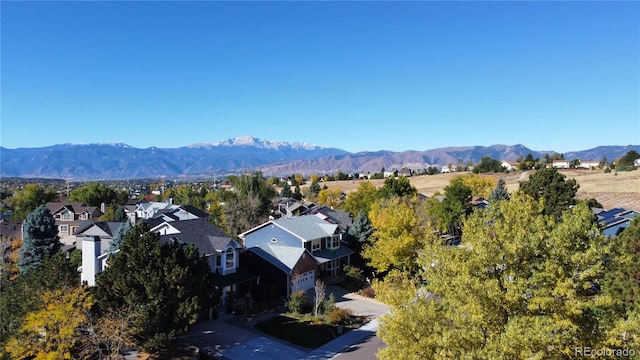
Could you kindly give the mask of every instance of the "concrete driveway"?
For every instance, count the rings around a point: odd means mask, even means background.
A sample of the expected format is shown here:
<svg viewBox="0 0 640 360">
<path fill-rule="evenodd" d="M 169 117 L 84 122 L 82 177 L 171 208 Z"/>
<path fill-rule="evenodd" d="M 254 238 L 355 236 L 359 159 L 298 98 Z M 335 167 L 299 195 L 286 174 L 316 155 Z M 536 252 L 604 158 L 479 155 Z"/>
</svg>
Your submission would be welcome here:
<svg viewBox="0 0 640 360">
<path fill-rule="evenodd" d="M 359 329 L 353 330 L 319 348 L 312 350 L 301 348 L 264 335 L 256 330 L 248 323 L 244 323 L 241 317 L 225 314 L 221 314 L 220 318 L 216 320 L 206 321 L 195 324 L 189 334 L 182 337 L 179 342 L 199 347 L 203 353 L 218 359 L 230 359 L 234 360 L 249 359 L 286 360 L 309 359 L 319 360 L 332 358 L 356 344 L 360 344 L 366 339 L 375 336 L 378 326 L 375 318 L 387 312 L 389 308 L 385 305 L 375 301 L 346 291 L 338 286 L 327 286 L 326 294 L 334 293 L 337 307 L 348 309 L 355 314 L 374 319 Z M 262 319 L 253 319 L 257 323 Z"/>
</svg>

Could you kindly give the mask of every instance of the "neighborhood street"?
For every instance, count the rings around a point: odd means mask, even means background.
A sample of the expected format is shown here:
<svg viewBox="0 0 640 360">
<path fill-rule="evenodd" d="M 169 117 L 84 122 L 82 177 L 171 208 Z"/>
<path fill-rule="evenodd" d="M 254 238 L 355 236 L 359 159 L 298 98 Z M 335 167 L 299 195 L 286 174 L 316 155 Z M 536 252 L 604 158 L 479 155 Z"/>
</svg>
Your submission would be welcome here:
<svg viewBox="0 0 640 360">
<path fill-rule="evenodd" d="M 355 359 L 374 359 L 377 349 L 384 346 L 381 340 L 375 336 L 378 326 L 377 317 L 387 312 L 389 307 L 374 300 L 351 293 L 347 293 L 341 288 L 334 286 L 328 286 L 327 293 L 333 292 L 336 297 L 336 306 L 350 310 L 355 314 L 373 318 L 370 322 L 358 329 L 353 330 L 318 348 L 313 350 L 306 349 L 289 344 L 261 333 L 254 329 L 252 325 L 262 320 L 253 318 L 250 324 L 241 317 L 222 313 L 218 320 L 205 321 L 194 325 L 190 333 L 182 338 L 180 342 L 199 347 L 202 353 L 217 359 L 229 359 L 233 360 L 252 359 L 295 360 L 302 359 L 315 360 L 330 359 L 334 358 L 342 360 Z"/>
</svg>

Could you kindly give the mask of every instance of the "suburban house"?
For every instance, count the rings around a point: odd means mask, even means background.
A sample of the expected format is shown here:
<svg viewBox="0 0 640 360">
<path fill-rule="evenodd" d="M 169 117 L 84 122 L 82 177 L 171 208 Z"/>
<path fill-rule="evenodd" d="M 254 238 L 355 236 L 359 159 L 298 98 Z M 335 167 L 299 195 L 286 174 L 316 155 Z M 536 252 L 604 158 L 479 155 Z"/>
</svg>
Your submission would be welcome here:
<svg viewBox="0 0 640 360">
<path fill-rule="evenodd" d="M 570 168 L 570 161 L 566 160 L 554 160 L 552 163 L 552 167 L 557 168 L 567 169 Z"/>
<path fill-rule="evenodd" d="M 85 206 L 84 204 L 76 202 L 49 202 L 44 205 L 49 209 L 55 220 L 55 223 L 58 228 L 58 234 L 60 241 L 63 245 L 74 245 L 76 238 L 76 232 L 82 223 L 87 221 L 98 220 L 98 218 L 104 214 L 104 207 L 100 208 L 93 206 Z"/>
<path fill-rule="evenodd" d="M 283 271 L 282 264 L 292 265 L 306 259 L 307 254 L 312 256 L 318 267 L 318 273 L 307 271 L 303 273 L 296 273 L 294 268 L 289 267 L 291 277 L 285 287 L 289 295 L 292 289 L 306 290 L 312 288 L 316 277 L 323 275 L 336 276 L 344 264 L 350 264 L 350 255 L 355 252 L 343 244 L 341 240 L 346 239 L 346 234 L 339 224 L 333 221 L 327 216 L 320 212 L 319 213 L 271 220 L 245 232 L 239 235 L 245 248 L 258 256 L 267 253 L 271 256 L 261 256 L 265 261 L 269 262 L 275 271 Z M 250 261 L 244 264 L 255 272 L 264 274 L 264 267 L 256 268 L 254 263 Z M 298 259 L 289 258 L 297 253 Z M 307 280 L 297 277 L 307 275 Z M 286 249 L 282 247 L 296 248 L 298 250 Z M 278 258 L 286 254 L 287 258 Z"/>
<path fill-rule="evenodd" d="M 256 299 L 268 302 L 273 300 L 282 295 L 289 297 L 291 293 L 300 290 L 307 290 L 313 288 L 317 277 L 317 270 L 318 266 L 316 261 L 309 251 L 302 247 L 274 245 L 268 244 L 249 248 L 241 256 L 242 262 L 252 270 L 255 274 L 260 274 L 259 281 L 259 289 L 265 289 L 255 293 Z"/>
<path fill-rule="evenodd" d="M 221 290 L 221 305 L 231 304 L 238 299 L 252 290 L 252 284 L 258 277 L 240 265 L 240 253 L 244 250 L 243 246 L 212 224 L 205 218 L 175 221 L 165 221 L 151 228 L 151 231 L 159 233 L 161 243 L 178 243 L 186 246 L 192 244 L 198 248 L 200 255 L 205 257 L 208 261 L 211 271 L 220 275 L 219 281 L 216 286 Z"/>
<path fill-rule="evenodd" d="M 137 204 L 134 211 L 136 219 L 156 219 L 170 221 L 187 220 L 201 218 L 207 218 L 207 213 L 191 205 L 175 205 L 170 202 L 142 202 Z"/>
<path fill-rule="evenodd" d="M 107 267 L 108 251 L 110 247 L 113 237 L 124 222 L 93 222 L 87 221 L 80 226 L 76 234 L 76 247 L 82 250 L 82 265 L 78 270 L 81 275 L 81 283 L 91 286 L 95 286 L 95 276 Z"/>
<path fill-rule="evenodd" d="M 602 232 L 606 236 L 616 236 L 626 228 L 629 226 L 634 217 L 640 215 L 640 213 L 633 210 L 627 210 L 623 208 L 616 208 L 606 211 L 601 211 L 592 209 L 596 215 L 599 226 Z"/>
<path fill-rule="evenodd" d="M 640 158 L 636 159 L 634 161 L 634 166 L 636 167 L 640 167 Z"/>
<path fill-rule="evenodd" d="M 585 161 L 580 161 L 580 163 L 578 165 L 579 168 L 592 169 L 598 168 L 600 165 L 600 161 L 596 160 L 583 160 Z"/>
<path fill-rule="evenodd" d="M 205 257 L 208 261 L 211 271 L 220 275 L 217 285 L 221 292 L 221 305 L 234 302 L 239 296 L 249 293 L 252 287 L 252 282 L 258 277 L 244 268 L 240 267 L 240 254 L 243 250 L 242 245 L 208 222 L 206 218 L 197 219 L 172 221 L 150 222 L 156 225 L 149 230 L 159 233 L 161 244 L 178 243 L 187 246 L 191 243 L 198 248 L 200 255 Z M 108 251 L 113 235 L 123 223 L 110 223 L 99 222 L 87 224 L 81 230 L 82 240 L 82 265 L 79 269 L 82 283 L 91 286 L 95 285 L 95 276 L 107 267 L 107 260 L 110 254 Z"/>
<path fill-rule="evenodd" d="M 503 160 L 501 163 L 501 166 L 507 171 L 512 171 L 517 170 L 518 163 L 516 162 Z"/>
<path fill-rule="evenodd" d="M 270 219 L 276 219 L 282 217 L 289 217 L 294 216 L 301 215 L 307 212 L 312 208 L 316 206 L 316 204 L 309 202 L 302 202 L 298 200 L 291 198 L 286 197 L 280 199 L 275 203 L 270 215 Z"/>
</svg>

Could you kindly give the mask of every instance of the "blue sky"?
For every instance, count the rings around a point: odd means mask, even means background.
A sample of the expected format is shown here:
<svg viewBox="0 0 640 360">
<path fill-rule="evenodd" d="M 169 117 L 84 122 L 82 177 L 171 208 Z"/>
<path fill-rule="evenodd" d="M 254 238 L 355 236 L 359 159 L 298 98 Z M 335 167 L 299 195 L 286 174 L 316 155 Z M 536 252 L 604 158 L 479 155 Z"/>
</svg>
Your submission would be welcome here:
<svg viewBox="0 0 640 360">
<path fill-rule="evenodd" d="M 1 2 L 1 102 L 0 145 L 6 148 L 39 147 L 62 143 L 122 142 L 137 147 L 176 147 L 249 135 L 273 141 L 299 141 L 353 151 L 394 150 L 423 150 L 441 147 L 521 143 L 535 150 L 576 151 L 603 145 L 640 144 L 640 2 L 126 2 Z"/>
</svg>

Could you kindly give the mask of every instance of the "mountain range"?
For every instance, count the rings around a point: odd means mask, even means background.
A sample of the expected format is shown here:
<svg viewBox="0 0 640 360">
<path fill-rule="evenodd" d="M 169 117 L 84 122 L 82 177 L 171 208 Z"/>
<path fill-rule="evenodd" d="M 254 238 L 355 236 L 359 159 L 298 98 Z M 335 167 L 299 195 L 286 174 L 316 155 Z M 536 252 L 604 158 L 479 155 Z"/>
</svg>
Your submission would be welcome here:
<svg viewBox="0 0 640 360">
<path fill-rule="evenodd" d="M 535 158 L 556 153 L 552 151 L 534 151 L 523 145 L 506 145 L 451 147 L 440 148 L 423 151 L 407 151 L 401 152 L 383 151 L 351 153 L 340 149 L 311 145 L 301 142 L 290 143 L 269 141 L 250 136 L 245 136 L 212 143 L 204 143 L 176 148 L 163 148 L 151 147 L 143 149 L 120 143 L 100 144 L 63 144 L 37 148 L 26 148 L 8 149 L 0 146 L 0 177 L 56 178 L 74 180 L 94 180 L 152 178 L 164 177 L 169 178 L 203 177 L 260 170 L 265 175 L 290 175 L 294 173 L 311 174 L 333 173 L 339 170 L 343 172 L 377 172 L 384 168 L 390 170 L 404 167 L 424 169 L 430 166 L 442 167 L 451 164 L 472 162 L 477 164 L 484 155 L 499 160 L 515 161 L 518 157 L 530 154 Z M 640 145 L 602 146 L 596 148 L 564 154 L 566 159 L 599 160 L 604 156 L 610 161 L 619 158 L 631 150 L 640 151 Z"/>
</svg>

